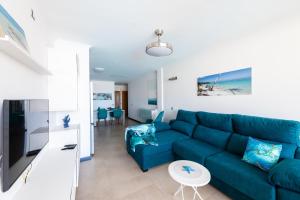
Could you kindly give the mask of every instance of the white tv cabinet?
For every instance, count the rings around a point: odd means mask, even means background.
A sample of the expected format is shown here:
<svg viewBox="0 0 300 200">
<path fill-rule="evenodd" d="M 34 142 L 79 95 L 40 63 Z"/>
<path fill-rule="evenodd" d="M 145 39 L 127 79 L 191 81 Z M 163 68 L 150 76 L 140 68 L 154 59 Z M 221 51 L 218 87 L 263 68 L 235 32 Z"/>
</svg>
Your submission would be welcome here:
<svg viewBox="0 0 300 200">
<path fill-rule="evenodd" d="M 49 143 L 43 153 L 40 157 L 37 164 L 28 174 L 27 181 L 16 193 L 13 199 L 14 200 L 75 200 L 76 188 L 78 186 L 80 149 L 79 144 L 79 125 L 73 125 L 66 129 L 62 127 L 55 127 L 50 130 Z M 76 149 L 61 151 L 62 147 L 67 144 L 77 144 Z"/>
</svg>

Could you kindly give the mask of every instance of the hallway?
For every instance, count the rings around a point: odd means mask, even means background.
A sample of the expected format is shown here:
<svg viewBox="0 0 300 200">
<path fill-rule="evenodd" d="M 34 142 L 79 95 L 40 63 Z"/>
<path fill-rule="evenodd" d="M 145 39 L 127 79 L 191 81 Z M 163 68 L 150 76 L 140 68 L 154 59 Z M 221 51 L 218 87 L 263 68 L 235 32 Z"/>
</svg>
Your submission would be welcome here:
<svg viewBox="0 0 300 200">
<path fill-rule="evenodd" d="M 124 130 L 126 126 L 136 124 L 133 120 L 128 120 L 125 126 L 118 125 L 105 127 L 103 126 L 95 128 L 95 155 L 92 160 L 81 163 L 79 186 L 76 198 L 78 200 L 161 200 L 181 199 L 180 194 L 176 198 L 172 195 L 177 189 L 179 185 L 172 180 L 168 174 L 168 164 L 163 165 L 152 169 L 145 173 L 141 171 L 135 162 L 127 153 L 124 143 Z M 207 200 L 224 200 L 229 198 L 209 185 L 199 189 L 202 196 Z M 186 199 L 193 199 L 193 191 L 188 188 L 184 190 Z"/>
</svg>

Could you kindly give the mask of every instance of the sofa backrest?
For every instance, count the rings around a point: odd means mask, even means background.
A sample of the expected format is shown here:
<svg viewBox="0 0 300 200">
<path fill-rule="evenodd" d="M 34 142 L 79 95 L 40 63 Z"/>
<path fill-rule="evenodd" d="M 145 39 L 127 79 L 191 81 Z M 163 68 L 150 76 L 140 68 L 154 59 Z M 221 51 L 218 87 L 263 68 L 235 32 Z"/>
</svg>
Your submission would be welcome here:
<svg viewBox="0 0 300 200">
<path fill-rule="evenodd" d="M 300 159 L 300 147 L 298 147 L 296 151 L 295 156 L 296 159 Z"/>
<path fill-rule="evenodd" d="M 283 145 L 283 149 L 281 154 L 281 158 L 292 158 L 297 157 L 297 153 L 295 154 L 297 148 L 300 144 L 300 122 L 288 120 L 275 119 L 269 118 L 259 117 L 240 115 L 232 115 L 232 120 L 234 135 L 233 133 L 231 137 L 226 148 L 229 152 L 243 156 L 247 143 L 249 137 L 257 138 L 263 141 L 272 143 L 276 144 L 278 143 Z M 299 151 L 299 159 L 300 157 L 300 149 Z"/>
<path fill-rule="evenodd" d="M 228 143 L 226 150 L 234 154 L 236 154 L 242 156 L 243 156 L 244 153 L 247 145 L 249 136 L 240 135 L 240 134 L 233 133 Z M 297 148 L 298 147 L 294 144 L 285 143 L 281 142 L 277 142 L 268 140 L 264 140 L 257 138 L 255 138 L 265 142 L 275 144 L 280 144 L 282 145 L 282 149 L 281 153 L 280 158 L 284 159 L 285 158 L 294 158 L 295 156 L 295 152 Z"/>
<path fill-rule="evenodd" d="M 286 143 L 293 144 L 300 146 L 300 122 L 289 120 L 274 119 L 270 118 L 259 117 L 240 115 L 232 115 L 233 125 L 234 132 L 246 136 L 250 136 L 256 138 L 273 141 Z"/>
<path fill-rule="evenodd" d="M 176 120 L 173 120 L 170 125 L 171 127 L 171 129 L 178 131 L 186 135 L 191 136 L 194 131 L 195 125 L 196 127 L 197 121 L 196 112 L 189 111 L 183 110 L 179 110 L 177 114 Z"/>
<path fill-rule="evenodd" d="M 215 146 L 223 149 L 225 148 L 233 130 L 232 125 L 232 121 L 231 116 L 230 114 L 226 114 L 212 113 L 200 111 L 201 112 L 197 112 L 197 119 L 199 124 L 196 128 L 193 134 L 193 138 L 200 140 Z"/>
<path fill-rule="evenodd" d="M 201 112 L 197 112 L 197 117 L 199 124 L 204 126 L 222 131 L 229 132 L 233 132 L 232 121 L 232 116 L 231 114 L 227 114 L 211 113 L 200 111 Z"/>
<path fill-rule="evenodd" d="M 230 137 L 232 133 L 206 127 L 207 126 L 198 125 L 195 129 L 194 133 L 193 134 L 193 138 L 197 140 L 203 141 L 221 149 L 225 149 L 225 148 Z"/>
<path fill-rule="evenodd" d="M 196 112 L 183 110 L 178 110 L 177 116 L 176 119 L 178 121 L 182 121 L 195 125 L 197 124 L 197 121 Z"/>
</svg>

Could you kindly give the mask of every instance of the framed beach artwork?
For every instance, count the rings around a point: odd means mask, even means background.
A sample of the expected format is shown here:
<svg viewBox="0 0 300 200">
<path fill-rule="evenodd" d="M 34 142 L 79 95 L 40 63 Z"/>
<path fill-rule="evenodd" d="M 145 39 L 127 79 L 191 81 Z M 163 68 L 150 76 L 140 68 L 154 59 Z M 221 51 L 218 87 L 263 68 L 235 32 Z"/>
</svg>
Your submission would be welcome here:
<svg viewBox="0 0 300 200">
<path fill-rule="evenodd" d="M 148 80 L 147 83 L 148 100 L 148 105 L 157 105 L 157 87 L 156 80 L 154 79 L 150 80 Z"/>
<path fill-rule="evenodd" d="M 112 100 L 112 93 L 93 93 L 93 100 Z"/>
<path fill-rule="evenodd" d="M 200 77 L 197 80 L 197 95 L 200 96 L 214 96 L 237 95 L 250 95 L 252 92 L 252 71 L 251 66 L 247 68 L 241 69 L 212 75 Z"/>
<path fill-rule="evenodd" d="M 10 38 L 27 51 L 28 51 L 28 45 L 25 34 L 24 30 L 21 27 L 12 17 L 0 4 L 0 37 L 6 37 L 6 36 Z"/>
</svg>

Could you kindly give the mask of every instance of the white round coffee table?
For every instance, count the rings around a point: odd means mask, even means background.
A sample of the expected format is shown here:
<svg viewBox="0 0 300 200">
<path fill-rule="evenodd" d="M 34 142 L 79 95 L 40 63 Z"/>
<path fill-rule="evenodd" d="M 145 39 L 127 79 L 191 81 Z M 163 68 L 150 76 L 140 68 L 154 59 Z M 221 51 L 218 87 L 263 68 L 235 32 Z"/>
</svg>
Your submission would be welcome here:
<svg viewBox="0 0 300 200">
<path fill-rule="evenodd" d="M 171 163 L 168 168 L 169 173 L 172 178 L 173 179 L 181 185 L 175 193 L 174 196 L 181 192 L 182 196 L 182 199 L 184 199 L 184 195 L 183 191 L 184 187 L 188 186 L 193 188 L 194 192 L 194 195 L 193 200 L 198 196 L 201 200 L 203 200 L 203 199 L 197 190 L 197 187 L 201 187 L 206 185 L 210 182 L 211 176 L 209 171 L 203 166 L 195 162 L 186 160 L 179 160 Z"/>
</svg>

